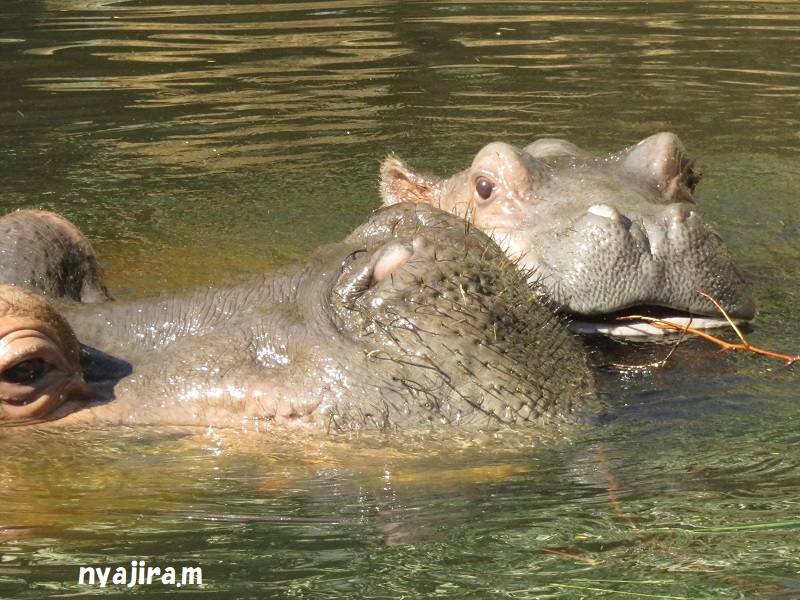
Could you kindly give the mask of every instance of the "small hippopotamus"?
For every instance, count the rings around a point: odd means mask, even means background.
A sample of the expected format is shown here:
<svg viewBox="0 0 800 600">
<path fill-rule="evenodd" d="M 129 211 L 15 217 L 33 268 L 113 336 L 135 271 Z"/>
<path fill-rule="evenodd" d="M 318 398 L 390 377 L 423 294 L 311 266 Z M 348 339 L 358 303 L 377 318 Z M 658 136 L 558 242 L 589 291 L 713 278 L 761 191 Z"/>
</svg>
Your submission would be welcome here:
<svg viewBox="0 0 800 600">
<path fill-rule="evenodd" d="M 71 293 L 56 293 L 51 278 L 61 279 L 75 266 L 52 253 L 31 277 L 9 268 L 0 291 L 0 420 L 23 423 L 35 420 L 55 423 L 164 424 L 259 428 L 274 424 L 330 429 L 385 429 L 442 426 L 481 428 L 539 425 L 549 427 L 572 421 L 593 405 L 594 383 L 580 344 L 571 336 L 561 319 L 532 298 L 526 277 L 491 239 L 459 218 L 426 205 L 400 204 L 379 211 L 341 243 L 321 247 L 307 263 L 233 283 L 144 299 L 82 302 Z M 45 219 L 49 226 L 60 221 L 51 215 L 28 211 L 12 216 L 17 221 Z M 40 229 L 41 222 L 6 227 L 8 239 Z M 21 259 L 20 252 L 6 251 L 1 261 Z M 64 237 L 82 248 L 89 243 L 72 235 Z M 92 263 L 82 277 L 102 271 Z"/>
<path fill-rule="evenodd" d="M 698 215 L 693 194 L 699 176 L 678 137 L 670 133 L 659 133 L 619 152 L 599 158 L 561 139 L 540 139 L 521 150 L 501 142 L 490 143 L 478 153 L 469 168 L 447 179 L 421 174 L 394 157 L 389 157 L 381 168 L 381 193 L 385 205 L 408 201 L 428 203 L 470 220 L 492 236 L 521 267 L 530 271 L 537 282 L 546 289 L 555 309 L 571 315 L 574 330 L 624 335 L 660 332 L 646 324 L 620 325 L 613 319 L 626 313 L 652 314 L 676 322 L 687 322 L 679 317 L 692 315 L 692 327 L 711 327 L 727 323 L 713 304 L 700 291 L 716 299 L 733 320 L 751 320 L 755 314 L 755 305 L 744 279 L 718 235 Z"/>
</svg>

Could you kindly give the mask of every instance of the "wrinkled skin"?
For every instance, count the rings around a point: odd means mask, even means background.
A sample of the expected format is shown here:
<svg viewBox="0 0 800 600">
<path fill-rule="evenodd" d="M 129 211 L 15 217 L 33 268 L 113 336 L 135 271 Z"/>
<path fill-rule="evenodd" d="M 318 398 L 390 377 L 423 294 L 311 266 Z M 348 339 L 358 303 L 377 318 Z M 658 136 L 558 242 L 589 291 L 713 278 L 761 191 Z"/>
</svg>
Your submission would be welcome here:
<svg viewBox="0 0 800 600">
<path fill-rule="evenodd" d="M 342 243 L 321 247 L 307 264 L 237 283 L 142 300 L 60 305 L 59 313 L 34 293 L 10 286 L 0 287 L 0 420 L 40 419 L 68 423 L 172 424 L 258 428 L 270 423 L 315 425 L 325 429 L 418 427 L 443 424 L 485 428 L 556 424 L 572 420 L 589 405 L 594 385 L 582 351 L 558 317 L 531 299 L 527 279 L 488 237 L 459 219 L 430 207 L 405 204 L 380 211 Z"/>
<path fill-rule="evenodd" d="M 752 320 L 756 309 L 743 277 L 731 259 L 721 239 L 698 215 L 692 193 L 699 178 L 679 139 L 672 133 L 660 133 L 620 152 L 598 158 L 561 139 L 540 139 L 522 150 L 498 141 L 482 148 L 468 169 L 445 180 L 418 173 L 393 156 L 385 160 L 381 172 L 381 192 L 385 205 L 407 201 L 428 203 L 469 220 L 491 235 L 523 269 L 527 269 L 547 289 L 555 308 L 573 316 L 575 329 L 625 335 L 659 332 L 649 326 L 617 326 L 607 317 L 640 312 L 650 307 L 663 307 L 658 316 L 674 316 L 676 312 L 693 314 L 692 327 L 709 327 L 726 323 L 714 305 L 698 291 L 714 297 L 734 320 Z M 603 325 L 588 324 L 604 316 Z"/>
<path fill-rule="evenodd" d="M 80 344 L 69 324 L 40 296 L 23 288 L 0 284 L 0 421 L 16 421 L 28 419 L 43 419 L 60 407 L 67 398 L 83 397 L 93 392 L 84 379 L 80 358 Z"/>
</svg>

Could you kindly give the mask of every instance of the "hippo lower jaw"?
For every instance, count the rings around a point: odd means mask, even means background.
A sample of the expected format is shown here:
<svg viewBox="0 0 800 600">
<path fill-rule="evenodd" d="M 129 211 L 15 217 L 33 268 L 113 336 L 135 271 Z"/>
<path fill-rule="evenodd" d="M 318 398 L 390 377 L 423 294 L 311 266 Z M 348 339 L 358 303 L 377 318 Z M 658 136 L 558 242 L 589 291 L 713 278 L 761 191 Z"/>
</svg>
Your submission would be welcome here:
<svg viewBox="0 0 800 600">
<path fill-rule="evenodd" d="M 677 329 L 659 327 L 642 320 L 636 320 L 617 322 L 597 322 L 576 320 L 569 323 L 570 331 L 581 334 L 600 334 L 618 337 L 642 337 L 663 336 L 677 333 Z M 729 327 L 731 322 L 738 325 L 748 322 L 742 319 L 728 319 L 703 316 L 679 316 L 658 316 L 659 321 L 673 324 L 681 328 L 689 327 L 693 329 L 705 330 L 725 327 Z"/>
</svg>

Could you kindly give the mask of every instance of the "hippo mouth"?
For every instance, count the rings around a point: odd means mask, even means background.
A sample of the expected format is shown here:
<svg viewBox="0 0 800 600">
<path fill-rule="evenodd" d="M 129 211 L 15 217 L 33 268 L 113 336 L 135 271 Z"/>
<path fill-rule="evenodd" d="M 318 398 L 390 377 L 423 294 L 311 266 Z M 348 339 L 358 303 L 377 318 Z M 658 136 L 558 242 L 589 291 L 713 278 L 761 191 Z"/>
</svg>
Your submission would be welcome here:
<svg viewBox="0 0 800 600">
<path fill-rule="evenodd" d="M 632 307 L 609 314 L 593 316 L 579 315 L 571 315 L 569 327 L 573 332 L 581 334 L 602 334 L 620 337 L 661 336 L 679 333 L 678 328 L 660 327 L 648 321 L 653 319 L 672 324 L 680 328 L 689 328 L 701 330 L 730 327 L 730 322 L 723 316 L 718 317 L 705 315 L 700 315 L 665 307 L 643 305 Z M 748 322 L 742 319 L 730 319 L 734 323 L 738 325 Z"/>
</svg>

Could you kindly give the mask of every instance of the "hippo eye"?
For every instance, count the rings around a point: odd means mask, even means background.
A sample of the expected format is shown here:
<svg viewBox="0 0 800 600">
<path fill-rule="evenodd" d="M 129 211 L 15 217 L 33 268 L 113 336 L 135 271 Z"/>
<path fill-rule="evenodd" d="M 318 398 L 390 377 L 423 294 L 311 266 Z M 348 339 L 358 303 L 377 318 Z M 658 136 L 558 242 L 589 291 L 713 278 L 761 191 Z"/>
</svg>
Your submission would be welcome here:
<svg viewBox="0 0 800 600">
<path fill-rule="evenodd" d="M 0 380 L 10 383 L 20 385 L 28 385 L 44 376 L 48 370 L 49 364 L 40 358 L 34 358 L 22 361 L 7 369 L 0 373 Z"/>
<path fill-rule="evenodd" d="M 478 194 L 483 200 L 488 200 L 494 190 L 495 186 L 493 182 L 488 179 L 484 177 L 479 177 L 476 181 L 475 187 Z"/>
</svg>

